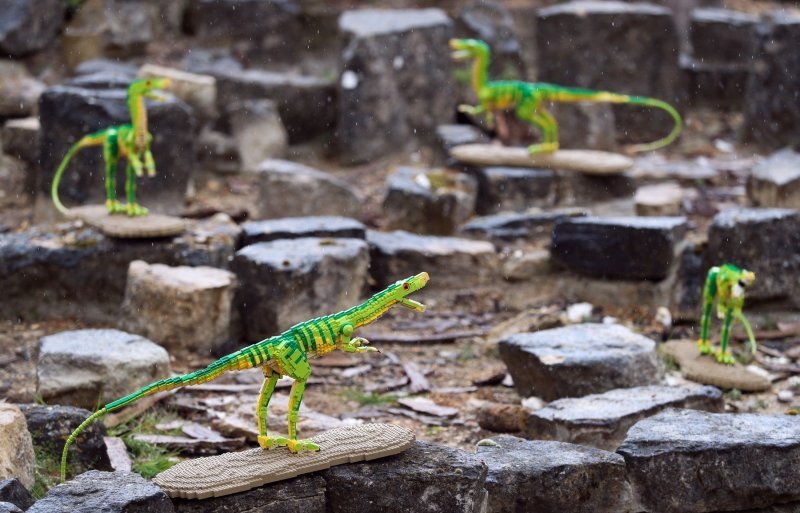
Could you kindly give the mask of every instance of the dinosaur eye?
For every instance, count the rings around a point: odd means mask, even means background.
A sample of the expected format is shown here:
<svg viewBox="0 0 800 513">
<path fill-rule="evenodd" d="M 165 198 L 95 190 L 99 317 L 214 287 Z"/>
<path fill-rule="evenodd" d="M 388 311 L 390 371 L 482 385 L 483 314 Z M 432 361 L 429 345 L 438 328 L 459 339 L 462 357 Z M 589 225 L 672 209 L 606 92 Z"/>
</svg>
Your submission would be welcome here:
<svg viewBox="0 0 800 513">
<path fill-rule="evenodd" d="M 408 290 L 410 286 L 409 285 L 408 283 L 404 283 L 403 285 L 403 289 L 406 290 Z"/>
<path fill-rule="evenodd" d="M 744 280 L 739 280 L 738 282 L 739 286 L 744 287 L 742 288 L 746 287 L 746 284 Z"/>
</svg>

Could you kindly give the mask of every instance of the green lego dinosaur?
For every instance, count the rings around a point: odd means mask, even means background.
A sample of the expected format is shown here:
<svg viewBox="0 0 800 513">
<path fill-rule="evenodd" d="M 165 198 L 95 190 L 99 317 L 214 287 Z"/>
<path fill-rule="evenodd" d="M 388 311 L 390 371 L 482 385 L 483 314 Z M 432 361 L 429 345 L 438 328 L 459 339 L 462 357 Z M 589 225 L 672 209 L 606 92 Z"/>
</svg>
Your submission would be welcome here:
<svg viewBox="0 0 800 513">
<path fill-rule="evenodd" d="M 353 331 L 376 320 L 397 304 L 418 311 L 424 311 L 425 305 L 406 297 L 426 286 L 430 276 L 424 272 L 396 282 L 359 305 L 339 313 L 315 319 L 295 325 L 280 335 L 264 340 L 221 358 L 203 369 L 184 375 L 166 379 L 150 384 L 127 396 L 104 406 L 80 424 L 68 438 L 63 449 L 61 463 L 61 479 L 65 479 L 68 448 L 84 428 L 96 419 L 106 414 L 120 409 L 148 395 L 185 386 L 209 382 L 226 372 L 260 367 L 263 371 L 265 378 L 256 407 L 259 433 L 258 440 L 260 446 L 265 449 L 286 445 L 291 452 L 319 450 L 319 446 L 308 440 L 298 440 L 296 422 L 306 383 L 311 371 L 308 360 L 324 355 L 336 349 L 358 353 L 378 350 L 368 346 L 368 341 L 362 337 L 351 338 Z M 278 380 L 283 374 L 295 380 L 291 390 L 287 418 L 289 438 L 267 436 L 267 407 Z"/>
<path fill-rule="evenodd" d="M 102 145 L 105 165 L 106 207 L 109 213 L 126 213 L 130 216 L 140 216 L 148 213 L 148 209 L 136 203 L 135 193 L 136 187 L 135 178 L 146 173 L 151 177 L 155 175 L 155 164 L 150 148 L 152 137 L 148 130 L 145 98 L 163 100 L 163 96 L 153 90 L 170 88 L 171 80 L 164 78 L 149 78 L 134 81 L 128 88 L 127 101 L 133 123 L 110 127 L 85 136 L 72 146 L 56 171 L 51 188 L 52 200 L 57 209 L 66 215 L 70 211 L 62 204 L 58 196 L 58 189 L 61 177 L 71 158 L 83 148 Z M 126 185 L 127 206 L 116 199 L 116 178 L 117 164 L 121 156 L 127 158 Z"/>
<path fill-rule="evenodd" d="M 566 87 L 545 83 L 530 83 L 518 81 L 491 81 L 488 77 L 490 54 L 489 46 L 483 41 L 472 39 L 450 39 L 450 46 L 454 51 L 452 55 L 455 60 L 473 60 L 472 85 L 480 102 L 478 106 L 461 105 L 458 110 L 472 115 L 485 114 L 490 125 L 493 123 L 494 111 L 514 108 L 517 117 L 532 124 L 541 130 L 543 142 L 528 147 L 529 153 L 555 152 L 559 147 L 557 122 L 541 103 L 548 101 L 555 102 L 599 102 L 640 105 L 662 109 L 674 119 L 674 126 L 671 132 L 664 138 L 651 143 L 631 146 L 630 150 L 635 152 L 648 151 L 663 147 L 674 141 L 681 132 L 682 121 L 678 112 L 669 104 L 657 99 L 639 96 L 632 96 L 603 91 Z"/>
<path fill-rule="evenodd" d="M 754 354 L 756 350 L 756 341 L 750 325 L 742 312 L 745 296 L 745 288 L 755 280 L 755 273 L 739 268 L 731 264 L 725 264 L 718 267 L 710 267 L 704 289 L 704 304 L 702 318 L 701 338 L 697 341 L 699 349 L 702 354 L 715 354 L 716 359 L 719 363 L 734 364 L 734 359 L 728 350 L 728 346 L 731 322 L 735 318 L 741 322 L 747 333 L 751 350 Z M 717 299 L 718 318 L 723 319 L 723 324 L 720 347 L 714 352 L 708 337 L 710 320 L 713 303 Z"/>
</svg>

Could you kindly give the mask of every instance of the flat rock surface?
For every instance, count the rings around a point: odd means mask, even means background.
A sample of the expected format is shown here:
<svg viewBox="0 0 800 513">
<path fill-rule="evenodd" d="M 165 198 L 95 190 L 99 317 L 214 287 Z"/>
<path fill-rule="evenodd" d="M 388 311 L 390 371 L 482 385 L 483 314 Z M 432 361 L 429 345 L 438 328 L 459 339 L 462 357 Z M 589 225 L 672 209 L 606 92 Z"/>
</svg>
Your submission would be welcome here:
<svg viewBox="0 0 800 513">
<path fill-rule="evenodd" d="M 90 408 L 94 408 L 99 402 L 104 404 L 122 397 L 143 386 L 168 376 L 170 372 L 169 356 L 163 348 L 140 336 L 117 330 L 105 329 L 89 329 L 63 332 L 41 338 L 37 367 L 37 392 L 46 400 Z"/>
<path fill-rule="evenodd" d="M 718 412 L 723 410 L 722 392 L 714 387 L 693 385 L 676 387 L 659 385 L 618 389 L 577 398 L 560 399 L 530 413 L 526 420 L 526 435 L 534 439 L 563 441 L 582 444 L 614 451 L 624 439 L 629 428 L 641 419 L 655 414 L 668 407 L 690 408 Z"/>
<path fill-rule="evenodd" d="M 185 461 L 156 476 L 153 481 L 173 497 L 193 498 L 198 499 L 237 493 L 269 483 L 324 469 L 347 462 L 367 461 L 400 453 L 411 446 L 415 438 L 414 433 L 405 428 L 387 424 L 366 424 L 333 429 L 311 439 L 320 446 L 320 451 L 291 454 L 287 448 L 278 448 L 266 451 L 258 448 L 240 452 Z"/>
<path fill-rule="evenodd" d="M 503 240 L 525 238 L 545 237 L 549 238 L 554 224 L 559 221 L 574 217 L 582 217 L 586 215 L 586 211 L 578 208 L 566 208 L 547 211 L 533 210 L 526 212 L 502 213 L 473 218 L 461 228 L 461 233 L 465 235 Z"/>
<path fill-rule="evenodd" d="M 519 394 L 524 397 L 535 395 L 549 401 L 565 397 L 578 397 L 594 393 L 601 393 L 612 389 L 654 384 L 660 380 L 662 370 L 655 351 L 655 344 L 651 339 L 637 334 L 622 326 L 589 323 L 514 335 L 501 340 L 499 344 L 500 356 L 506 364 Z"/>
<path fill-rule="evenodd" d="M 785 149 L 771 155 L 766 159 L 755 166 L 746 186 L 748 195 L 755 204 L 764 207 L 800 208 L 800 154 L 789 149 Z"/>
<path fill-rule="evenodd" d="M 149 238 L 170 237 L 182 234 L 186 229 L 186 222 L 180 218 L 158 214 L 152 214 L 132 217 L 125 214 L 109 214 L 105 206 L 101 205 L 89 205 L 70 209 L 70 217 L 82 220 L 87 224 L 96 228 L 107 236 L 121 238 Z"/>
<path fill-rule="evenodd" d="M 513 513 L 533 510 L 538 513 L 626 513 L 632 510 L 630 486 L 626 483 L 624 459 L 619 455 L 601 450 L 572 444 L 549 441 L 527 440 L 507 435 L 501 435 L 488 440 L 488 444 L 478 446 L 476 455 L 488 465 L 486 487 L 489 493 L 488 513 Z"/>
<path fill-rule="evenodd" d="M 351 218 L 335 216 L 308 216 L 306 217 L 291 217 L 276 219 L 256 221 L 249 221 L 242 224 L 243 232 L 243 246 L 261 242 L 267 242 L 282 239 L 293 239 L 307 237 L 336 238 L 353 238 L 364 239 L 366 235 L 366 227 L 360 222 Z"/>
<path fill-rule="evenodd" d="M 767 377 L 750 371 L 744 366 L 736 361 L 733 365 L 725 365 L 717 363 L 713 356 L 701 355 L 697 347 L 696 342 L 688 340 L 673 340 L 662 345 L 661 350 L 674 359 L 684 377 L 693 381 L 726 389 L 737 389 L 744 392 L 758 392 L 768 390 L 771 386 L 771 382 Z"/>
<path fill-rule="evenodd" d="M 24 511 L 34 503 L 34 499 L 28 491 L 17 478 L 0 481 L 0 502 L 4 502 L 13 504 Z"/>
<path fill-rule="evenodd" d="M 31 488 L 34 484 L 34 475 L 35 459 L 31 436 L 27 428 L 24 415 L 16 405 L 0 402 L 0 479 L 17 478 L 27 488 Z"/>
<path fill-rule="evenodd" d="M 134 472 L 104 472 L 95 470 L 79 475 L 74 479 L 50 489 L 45 497 L 36 502 L 28 511 L 29 513 L 173 513 L 174 509 L 169 497 L 155 485 Z"/>
<path fill-rule="evenodd" d="M 775 503 L 800 500 L 800 474 L 796 471 L 800 456 L 800 418 L 786 415 L 723 414 L 671 409 L 639 422 L 631 428 L 625 441 L 616 451 L 626 459 L 629 479 L 639 500 L 646 510 L 672 513 L 731 511 L 768 506 Z"/>
<path fill-rule="evenodd" d="M 633 160 L 624 155 L 606 152 L 590 150 L 561 150 L 551 153 L 530 154 L 526 148 L 518 147 L 508 147 L 486 144 L 472 144 L 453 147 L 450 151 L 453 158 L 465 164 L 480 166 L 507 166 L 566 170 L 595 175 L 611 175 L 623 173 L 633 166 Z"/>
</svg>

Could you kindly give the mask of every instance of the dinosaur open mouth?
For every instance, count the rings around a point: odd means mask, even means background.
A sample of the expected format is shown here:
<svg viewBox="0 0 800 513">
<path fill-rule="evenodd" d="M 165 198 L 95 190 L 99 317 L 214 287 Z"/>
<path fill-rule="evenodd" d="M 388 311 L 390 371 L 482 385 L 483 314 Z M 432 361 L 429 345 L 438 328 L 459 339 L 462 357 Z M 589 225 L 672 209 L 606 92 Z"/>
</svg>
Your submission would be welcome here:
<svg viewBox="0 0 800 513">
<path fill-rule="evenodd" d="M 398 303 L 410 309 L 422 312 L 426 309 L 425 305 L 419 302 L 410 299 L 404 298 L 398 299 Z"/>
<path fill-rule="evenodd" d="M 471 58 L 471 53 L 467 50 L 456 50 L 450 53 L 453 60 L 461 61 L 466 60 Z"/>
</svg>

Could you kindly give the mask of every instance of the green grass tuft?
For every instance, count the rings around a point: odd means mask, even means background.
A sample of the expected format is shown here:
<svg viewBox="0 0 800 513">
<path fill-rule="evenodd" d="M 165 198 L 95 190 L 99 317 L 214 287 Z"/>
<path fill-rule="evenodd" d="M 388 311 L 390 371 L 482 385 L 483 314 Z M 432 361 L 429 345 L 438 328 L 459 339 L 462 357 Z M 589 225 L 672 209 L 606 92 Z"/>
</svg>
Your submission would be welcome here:
<svg viewBox="0 0 800 513">
<path fill-rule="evenodd" d="M 360 390 L 352 389 L 346 389 L 341 394 L 346 400 L 355 402 L 362 406 L 375 405 L 383 405 L 392 404 L 396 401 L 397 397 L 390 394 L 377 394 L 372 392 L 366 393 Z"/>
<path fill-rule="evenodd" d="M 34 484 L 30 491 L 32 496 L 38 500 L 44 497 L 49 489 L 60 483 L 60 459 L 51 451 L 39 446 L 34 446 L 35 460 L 35 477 Z M 68 464 L 67 469 L 68 476 L 74 472 L 73 467 Z"/>
</svg>

